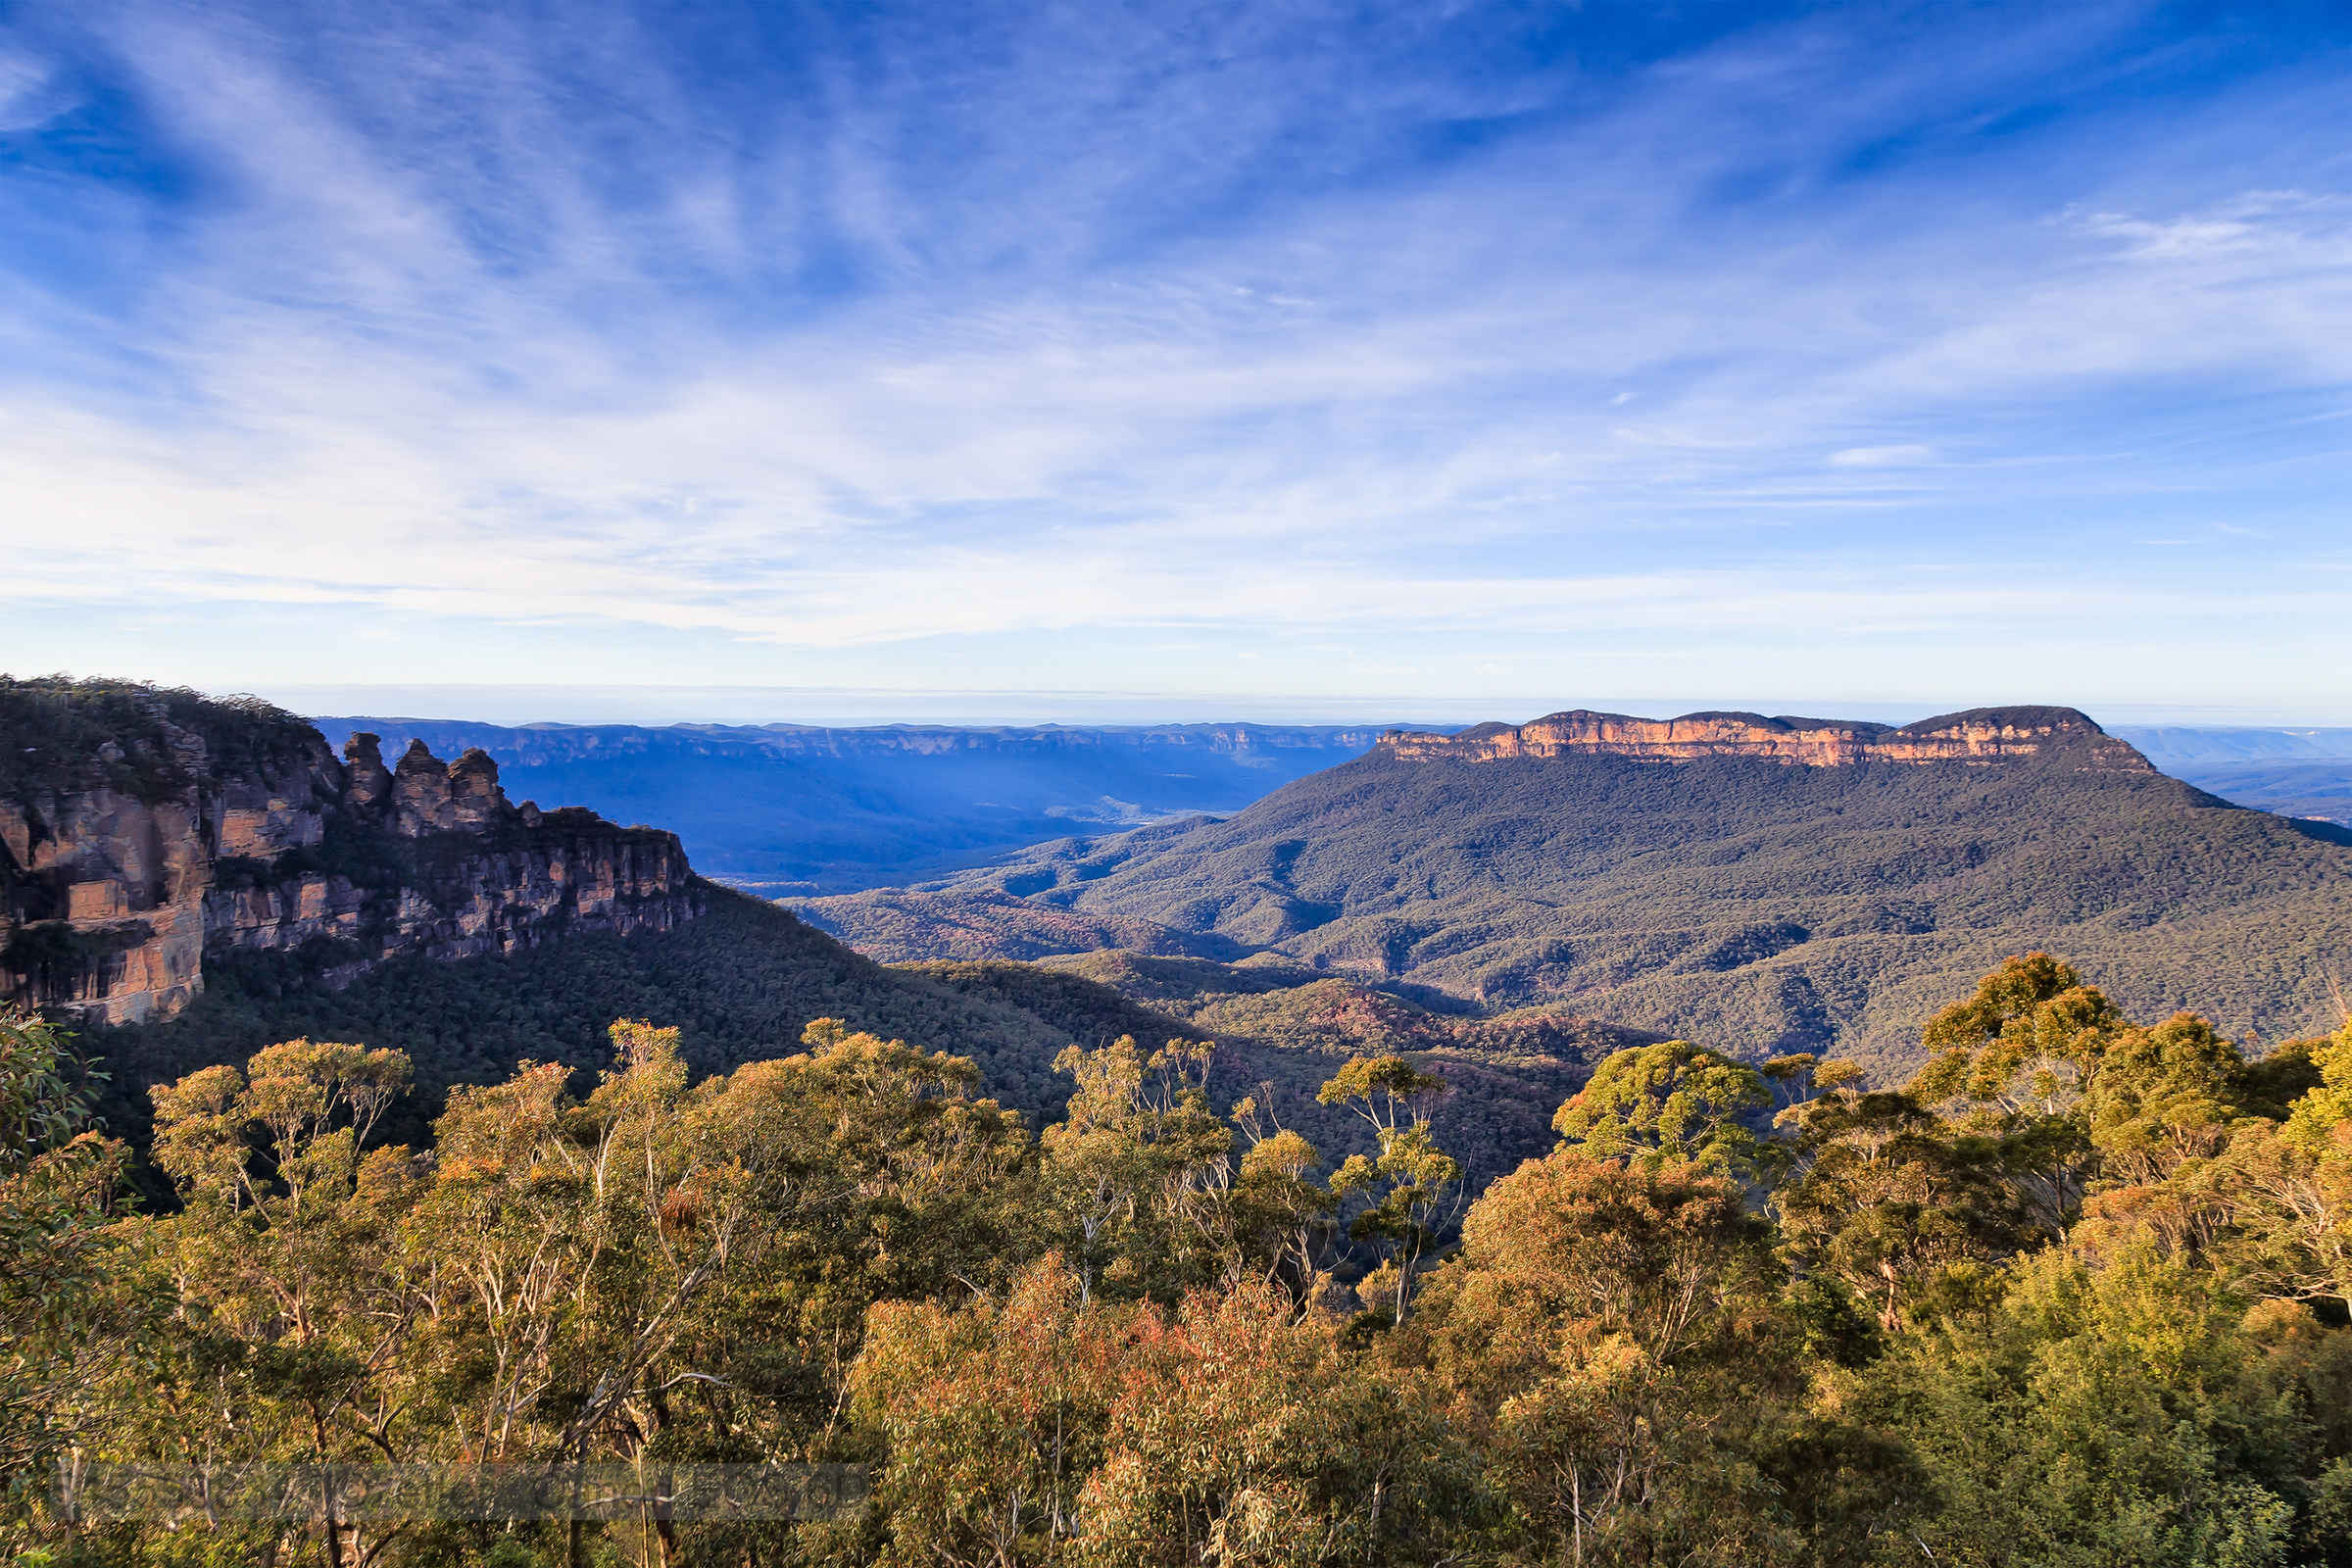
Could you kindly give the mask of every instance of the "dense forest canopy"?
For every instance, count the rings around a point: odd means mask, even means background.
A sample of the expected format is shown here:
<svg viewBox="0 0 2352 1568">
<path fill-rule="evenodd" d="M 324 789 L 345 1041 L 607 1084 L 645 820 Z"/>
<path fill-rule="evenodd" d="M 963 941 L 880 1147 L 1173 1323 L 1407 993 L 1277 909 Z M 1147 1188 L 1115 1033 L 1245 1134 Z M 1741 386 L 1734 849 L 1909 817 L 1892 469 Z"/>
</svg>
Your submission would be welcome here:
<svg viewBox="0 0 2352 1568">
<path fill-rule="evenodd" d="M 91 1095 L 55 1028 L 23 1016 L 0 1027 L 0 1437 L 13 1544 L 47 1564 L 281 1563 L 1525 1564 L 2352 1565 L 2352 1026 L 2253 1058 L 2196 1015 L 2135 1021 L 2054 957 L 2012 958 L 1924 1023 L 1926 1067 L 1901 1088 L 1866 1086 L 1851 1063 L 1798 1052 L 1753 1067 L 1679 1040 L 1627 1046 L 1558 1107 L 1554 1148 L 1473 1192 L 1432 1114 L 1448 1088 L 1432 1056 L 1360 1055 L 1330 1072 L 1317 1098 L 1363 1134 L 1343 1158 L 1256 1102 L 1213 1096 L 1211 1045 L 1119 1041 L 1062 1052 L 1063 1112 L 1041 1132 L 985 1097 L 966 1057 L 819 1020 L 794 1054 L 698 1075 L 672 1030 L 623 1018 L 593 1086 L 553 1065 L 450 1092 L 426 1143 L 385 1138 L 415 1063 L 386 1046 L 288 1040 L 155 1089 L 153 1155 L 176 1200 L 145 1211 L 122 1202 L 122 1148 L 86 1125 Z M 712 1522 L 645 1499 L 621 1518 L 507 1521 L 71 1517 L 58 1476 L 261 1460 L 366 1467 L 390 1462 L 859 1464 L 871 1494 L 820 1518 Z"/>
<path fill-rule="evenodd" d="M 1040 1123 L 1059 1114 L 1069 1088 L 1052 1065 L 1062 1050 L 1134 1036 L 1148 1052 L 1180 1037 L 1218 1040 L 1211 1091 L 1223 1101 L 1249 1094 L 1343 1153 L 1356 1142 L 1346 1117 L 1314 1103 L 1316 1088 L 1352 1054 L 1434 1053 L 1454 1086 L 1437 1113 L 1448 1143 L 1477 1180 L 1492 1179 L 1546 1144 L 1548 1110 L 1611 1049 L 1654 1037 L 1549 1012 L 1491 1019 L 1439 1015 L 1396 998 L 1314 974 L 1096 954 L 1063 971 L 1008 962 L 890 967 L 872 962 L 763 900 L 710 886 L 704 914 L 667 932 L 567 935 L 561 943 L 460 960 L 397 959 L 335 989 L 302 953 L 224 955 L 209 963 L 207 991 L 172 1020 L 85 1030 L 82 1046 L 108 1064 L 100 1109 L 112 1129 L 143 1148 L 151 1122 L 148 1087 L 207 1066 L 240 1063 L 269 1045 L 292 1038 L 362 1040 L 402 1051 L 413 1063 L 412 1090 L 386 1110 L 385 1132 L 400 1141 L 423 1141 L 452 1088 L 499 1081 L 524 1060 L 562 1063 L 585 1078 L 609 1060 L 608 1024 L 624 1015 L 679 1031 L 678 1052 L 696 1074 L 717 1074 L 773 1055 L 818 1017 L 838 1017 L 856 1032 L 952 1044 L 980 1071 L 979 1091 Z M 163 1185 L 142 1165 L 141 1183 L 158 1197 Z"/>
</svg>

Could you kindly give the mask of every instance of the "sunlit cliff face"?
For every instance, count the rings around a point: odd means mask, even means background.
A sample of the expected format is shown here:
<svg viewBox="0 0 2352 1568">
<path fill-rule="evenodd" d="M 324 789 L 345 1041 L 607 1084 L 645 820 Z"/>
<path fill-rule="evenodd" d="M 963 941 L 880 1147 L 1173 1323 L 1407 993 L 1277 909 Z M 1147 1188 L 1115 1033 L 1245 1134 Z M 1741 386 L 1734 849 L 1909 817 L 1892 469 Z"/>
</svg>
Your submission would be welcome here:
<svg viewBox="0 0 2352 1568">
<path fill-rule="evenodd" d="M 475 751 L 447 765 L 417 746 L 387 771 L 371 735 L 356 737 L 339 766 L 322 740 L 297 764 L 246 769 L 212 767 L 200 737 L 165 725 L 189 781 L 155 800 L 102 786 L 53 791 L 30 801 L 0 801 L 0 842 L 10 898 L 0 916 L 0 996 L 116 1024 L 173 1015 L 201 992 L 206 956 L 257 950 L 325 954 L 323 979 L 342 984 L 395 955 L 454 958 L 531 947 L 562 931 L 666 929 L 700 911 L 698 887 L 674 834 L 618 827 L 583 810 L 547 811 L 507 802 L 492 760 Z"/>
<path fill-rule="evenodd" d="M 1382 750 L 1401 760 L 1497 760 L 1606 754 L 1672 762 L 1732 756 L 1817 766 L 1846 765 L 1865 761 L 1987 763 L 2008 759 L 2075 754 L 2089 767 L 2154 773 L 2155 769 L 2130 745 L 2107 735 L 2087 716 L 2068 709 L 2000 709 L 1977 710 L 1896 727 L 1854 721 L 1766 717 L 1758 714 L 1706 712 L 1660 720 L 1576 710 L 1548 715 L 1520 726 L 1483 725 L 1448 736 L 1426 732 L 1391 731 L 1380 742 Z"/>
</svg>

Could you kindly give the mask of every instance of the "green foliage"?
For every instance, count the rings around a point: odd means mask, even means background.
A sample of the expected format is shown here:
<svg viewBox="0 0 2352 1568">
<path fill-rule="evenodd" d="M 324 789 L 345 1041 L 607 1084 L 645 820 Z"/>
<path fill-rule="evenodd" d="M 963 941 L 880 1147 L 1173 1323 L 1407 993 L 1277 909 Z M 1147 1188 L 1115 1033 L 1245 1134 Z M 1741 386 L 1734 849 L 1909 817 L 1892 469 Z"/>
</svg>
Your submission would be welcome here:
<svg viewBox="0 0 2352 1568">
<path fill-rule="evenodd" d="M 1772 1201 L 1786 1250 L 1799 1271 L 1832 1279 L 1875 1311 L 1884 1330 L 1903 1326 L 1906 1307 L 2014 1253 L 2032 1234 L 2024 1197 L 2009 1181 L 1995 1142 L 1952 1129 L 1902 1093 L 1846 1091 L 1811 1102 L 1793 1118 L 1788 1159 L 1794 1178 L 1776 1191 Z"/>
<path fill-rule="evenodd" d="M 2045 1112 L 2073 1102 L 2083 1091 L 2108 1039 L 2125 1021 L 2100 991 L 2084 986 L 2072 967 L 2038 952 L 2012 958 L 1981 981 L 1976 996 L 1940 1010 L 1923 1030 L 1923 1045 L 1935 1055 L 1913 1081 L 1913 1093 L 1931 1102 L 1964 1099 L 2012 1109 L 2029 1102 Z"/>
<path fill-rule="evenodd" d="M 1938 1562 L 2044 1564 L 2057 1568 L 2195 1564 L 2233 1568 L 2340 1561 L 2346 1542 L 2324 1540 L 2320 1520 L 2295 1505 L 2314 1491 L 2313 1464 L 2332 1444 L 2314 1430 L 2315 1398 L 2339 1393 L 2352 1371 L 2352 1342 L 2289 1318 L 2247 1319 L 2243 1303 L 2186 1261 L 2132 1252 L 2096 1270 L 2054 1250 L 2026 1261 L 1987 1315 L 1900 1344 L 1865 1396 L 1918 1456 L 1938 1503 L 1910 1526 L 1918 1544 Z"/>
<path fill-rule="evenodd" d="M 1332 1177 L 1331 1192 L 1342 1203 L 1355 1206 L 1348 1231 L 1354 1240 L 1369 1243 L 1381 1256 L 1387 1277 L 1380 1279 L 1378 1306 L 1401 1324 L 1412 1305 L 1418 1266 L 1442 1240 L 1442 1232 L 1460 1209 L 1462 1168 L 1436 1141 L 1427 1108 L 1447 1091 L 1446 1080 L 1396 1055 L 1351 1060 L 1319 1089 L 1317 1102 L 1352 1108 L 1372 1129 L 1378 1142 L 1375 1153 L 1348 1155 Z"/>
<path fill-rule="evenodd" d="M 1953 1060 L 1912 1091 L 1861 1087 L 1848 1064 L 1792 1053 L 1754 1072 L 1682 1042 L 1639 1043 L 1600 1066 L 1557 1148 L 1490 1183 L 1452 1225 L 1463 1183 L 1434 1119 L 1451 1097 L 1432 1054 L 1363 1054 L 1331 1063 L 1314 1107 L 1362 1129 L 1338 1162 L 1251 1096 L 1217 1113 L 1215 1048 L 1182 1038 L 1067 1040 L 1054 1054 L 1064 1109 L 1040 1135 L 981 1091 L 986 1064 L 818 1015 L 794 1052 L 700 1069 L 685 1026 L 626 1012 L 606 1025 L 599 1072 L 532 1060 L 448 1091 L 427 1142 L 398 1143 L 412 1061 L 385 1044 L 292 1038 L 156 1087 L 152 1152 L 176 1206 L 127 1218 L 107 1206 L 112 1171 L 49 1029 L 21 1019 L 0 1026 L 0 1304 L 8 1308 L 0 1438 L 17 1466 L 70 1444 L 87 1461 L 867 1462 L 876 1482 L 868 1504 L 833 1521 L 735 1523 L 637 1516 L 584 1525 L 104 1523 L 69 1530 L 21 1493 L 8 1544 L 75 1565 L 318 1560 L 326 1564 L 869 1562 L 1004 1568 L 1465 1563 L 1638 1568 L 1689 1565 L 2352 1568 L 2352 1122 L 2340 1093 L 2352 1031 L 2307 1053 L 2311 1082 L 2291 1100 L 2201 1018 L 2134 1024 L 2053 960 L 2008 963 L 1931 1026 Z M 1136 1005 L 1056 980 L 979 971 L 933 995 L 962 1004 L 1026 994 L 1059 1028 Z"/>
<path fill-rule="evenodd" d="M 1400 1115 L 1409 1115 L 1444 1094 L 1448 1086 L 1441 1076 L 1421 1070 L 1401 1055 L 1352 1059 L 1320 1088 L 1316 1097 L 1319 1104 L 1354 1106 L 1379 1131 L 1394 1132 Z"/>
<path fill-rule="evenodd" d="M 41 1480 L 36 1471 L 79 1437 L 90 1414 L 92 1389 L 125 1352 L 143 1326 L 141 1305 L 114 1290 L 115 1259 L 107 1231 L 126 1151 L 90 1128 L 89 1085 L 70 1057 L 59 1030 L 27 1014 L 0 1013 L 0 1471 L 13 1487 Z M 23 1503 L 23 1497 L 0 1494 L 0 1503 Z"/>
<path fill-rule="evenodd" d="M 1491 1544 L 1517 1561 L 1739 1563 L 1782 1559 L 1798 1545 L 1742 1447 L 1752 1447 L 1763 1401 L 1791 1391 L 1775 1387 L 1773 1327 L 1765 1310 L 1775 1280 L 1768 1228 L 1744 1208 L 1739 1185 L 1686 1163 L 1608 1160 L 1566 1147 L 1493 1185 L 1464 1220 L 1461 1252 L 1432 1279 L 1415 1333 L 1487 1464 L 1487 1479 L 1507 1505 Z"/>
<path fill-rule="evenodd" d="M 882 1489 L 886 1563 L 1073 1563 L 1174 1568 L 1205 1562 L 1271 1568 L 1360 1562 L 1406 1564 L 1448 1560 L 1449 1533 L 1470 1495 L 1468 1455 L 1446 1427 L 1427 1380 L 1344 1348 L 1332 1320 L 1295 1316 L 1286 1300 L 1258 1287 L 1188 1295 L 1177 1308 L 1093 1299 L 1058 1255 L 1048 1255 L 1005 1292 L 957 1305 L 906 1303 L 877 1308 L 852 1383 L 857 1414 L 884 1435 L 890 1454 Z"/>
<path fill-rule="evenodd" d="M 2317 1152 L 2328 1144 L 2336 1128 L 2352 1120 L 2352 1020 L 2342 1030 L 2309 1054 L 2321 1082 L 2294 1104 L 2286 1121 L 2287 1138 L 2306 1150 Z"/>
<path fill-rule="evenodd" d="M 1047 1200 L 1062 1222 L 1084 1298 L 1090 1298 L 1100 1276 L 1120 1294 L 1149 1294 L 1166 1299 L 1216 1273 L 1217 1202 L 1230 1180 L 1236 1133 L 1210 1109 L 1204 1087 L 1211 1048 L 1176 1040 L 1145 1056 L 1131 1036 L 1095 1051 L 1071 1046 L 1054 1064 L 1076 1083 L 1064 1118 L 1043 1133 Z"/>
<path fill-rule="evenodd" d="M 2236 1047 L 2194 1014 L 2182 1013 L 2151 1029 L 2126 1028 L 2100 1050 L 2082 1107 L 2089 1145 L 2098 1152 L 2100 1179 L 2107 1185 L 2163 1180 L 2189 1162 L 2210 1157 L 2225 1145 L 2234 1124 L 2248 1115 L 2246 1064 Z"/>
<path fill-rule="evenodd" d="M 1599 1157 L 1632 1156 L 1650 1164 L 1688 1162 L 1719 1174 L 1745 1178 L 1757 1175 L 1765 1146 L 1743 1120 L 1772 1103 L 1764 1077 L 1756 1069 L 1681 1040 L 1617 1053 L 1604 1061 L 1580 1092 L 1561 1106 L 1552 1123 L 1565 1145 Z"/>
</svg>

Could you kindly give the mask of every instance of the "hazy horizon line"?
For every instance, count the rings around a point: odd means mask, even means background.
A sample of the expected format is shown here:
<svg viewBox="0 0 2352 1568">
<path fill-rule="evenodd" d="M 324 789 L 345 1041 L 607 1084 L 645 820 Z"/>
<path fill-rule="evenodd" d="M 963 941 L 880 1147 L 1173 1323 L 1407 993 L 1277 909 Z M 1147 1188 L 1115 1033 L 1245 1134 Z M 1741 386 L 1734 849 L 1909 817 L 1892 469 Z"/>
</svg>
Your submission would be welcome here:
<svg viewBox="0 0 2352 1568">
<path fill-rule="evenodd" d="M 503 725 L 807 724 L 812 727 L 1124 725 L 1223 722 L 1297 725 L 1518 722 L 1575 708 L 1665 718 L 1697 711 L 1721 710 L 1906 722 L 1978 707 L 2071 706 L 2111 726 L 2329 727 L 2352 725 L 2352 703 L 2328 711 L 2267 704 L 2104 702 L 2043 694 L 1973 698 L 1677 695 L 1379 694 L 740 685 L 487 683 L 265 684 L 251 693 L 310 716 L 337 718 L 361 716 Z"/>
</svg>

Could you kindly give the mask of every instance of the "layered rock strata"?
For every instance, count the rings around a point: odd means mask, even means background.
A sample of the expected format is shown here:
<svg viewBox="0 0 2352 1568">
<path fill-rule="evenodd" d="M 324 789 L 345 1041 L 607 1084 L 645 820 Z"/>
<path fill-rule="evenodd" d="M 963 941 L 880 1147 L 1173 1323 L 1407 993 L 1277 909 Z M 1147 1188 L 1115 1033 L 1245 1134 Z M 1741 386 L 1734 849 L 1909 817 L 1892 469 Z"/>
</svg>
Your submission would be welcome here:
<svg viewBox="0 0 2352 1568">
<path fill-rule="evenodd" d="M 1984 765 L 2023 758 L 2064 759 L 2090 769 L 2156 772 L 2131 745 L 2108 735 L 2089 717 L 2069 708 L 1978 709 L 1898 727 L 1864 722 L 1708 711 L 1661 720 L 1579 710 L 1556 713 L 1517 726 L 1483 724 L 1451 735 L 1396 730 L 1383 734 L 1378 749 L 1400 760 L 1445 760 L 1474 762 L 1610 755 L 1664 762 L 1728 757 L 1758 759 L 1789 764 L 1835 766 L 1876 761 L 1906 763 L 1954 762 Z"/>
<path fill-rule="evenodd" d="M 220 757 L 198 730 L 171 721 L 159 701 L 147 707 L 127 749 L 116 739 L 0 800 L 0 998 L 116 1023 L 172 1015 L 202 991 L 206 958 L 258 950 L 297 954 L 337 984 L 396 956 L 454 958 L 528 948 L 567 932 L 667 929 L 700 912 L 702 894 L 674 834 L 614 825 L 584 809 L 541 810 L 506 800 L 493 760 L 476 750 L 446 765 L 417 745 L 388 770 L 372 735 L 355 736 L 339 762 L 317 732 L 277 714 L 276 744 Z M 3 735 L 10 755 L 39 753 L 38 737 Z"/>
</svg>

